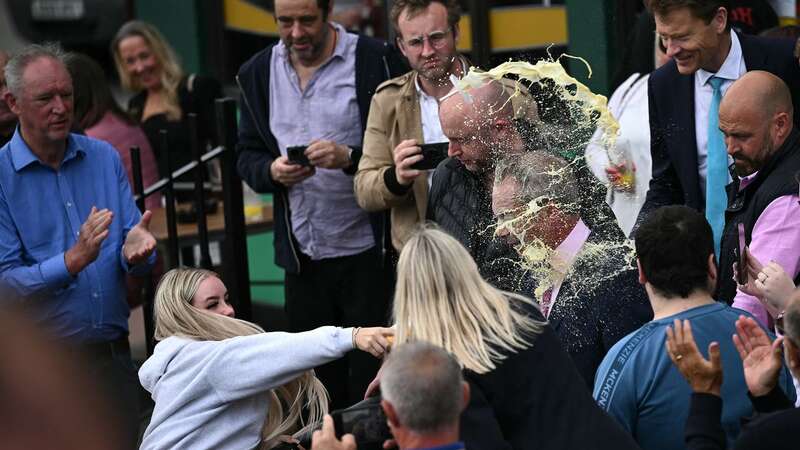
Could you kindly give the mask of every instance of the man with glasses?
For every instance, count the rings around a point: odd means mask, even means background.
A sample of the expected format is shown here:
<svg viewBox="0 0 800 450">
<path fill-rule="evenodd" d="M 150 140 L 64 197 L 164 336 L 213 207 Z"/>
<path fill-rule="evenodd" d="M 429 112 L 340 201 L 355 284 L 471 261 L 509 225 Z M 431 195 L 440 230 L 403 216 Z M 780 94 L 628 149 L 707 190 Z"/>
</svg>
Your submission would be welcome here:
<svg viewBox="0 0 800 450">
<path fill-rule="evenodd" d="M 352 176 L 357 168 L 371 97 L 380 83 L 405 72 L 407 68 L 399 54 L 385 42 L 348 33 L 338 24 L 328 20 L 334 3 L 329 0 L 276 0 L 273 7 L 281 41 L 259 52 L 241 67 L 237 78 L 242 94 L 242 110 L 237 148 L 239 174 L 256 192 L 273 194 L 275 223 L 275 260 L 285 271 L 286 311 L 290 330 L 294 332 L 309 330 L 323 325 L 366 326 L 382 324 L 386 321 L 389 297 L 386 280 L 391 276 L 382 263 L 382 217 L 365 213 L 355 202 Z M 360 400 L 379 363 L 368 355 L 351 355 L 346 358 L 318 367 L 316 372 L 330 393 L 334 410 Z"/>
<path fill-rule="evenodd" d="M 391 210 L 391 237 L 394 248 L 399 251 L 415 224 L 425 218 L 431 171 L 414 169 L 414 165 L 423 159 L 420 144 L 447 142 L 439 120 L 439 100 L 453 88 L 450 76 L 462 77 L 469 67 L 466 59 L 457 53 L 456 48 L 459 36 L 458 23 L 461 11 L 456 0 L 398 0 L 392 4 L 391 19 L 397 33 L 397 44 L 408 60 L 413 70 L 407 74 L 387 81 L 380 86 L 373 98 L 364 139 L 363 153 L 355 179 L 356 196 L 360 206 L 369 211 Z"/>
<path fill-rule="evenodd" d="M 723 137 L 718 128 L 718 104 L 732 83 L 749 70 L 764 70 L 776 74 L 788 84 L 797 105 L 800 98 L 800 69 L 794 56 L 792 41 L 749 36 L 732 31 L 729 18 L 730 4 L 725 0 L 648 0 L 656 20 L 656 32 L 661 37 L 667 56 L 673 59 L 650 76 L 648 87 L 652 164 L 652 182 L 637 222 L 641 222 L 654 210 L 663 205 L 684 204 L 704 213 L 714 232 L 715 254 L 719 253 L 727 199 L 725 187 L 732 180 L 729 169 L 733 160 L 726 155 Z"/>
</svg>

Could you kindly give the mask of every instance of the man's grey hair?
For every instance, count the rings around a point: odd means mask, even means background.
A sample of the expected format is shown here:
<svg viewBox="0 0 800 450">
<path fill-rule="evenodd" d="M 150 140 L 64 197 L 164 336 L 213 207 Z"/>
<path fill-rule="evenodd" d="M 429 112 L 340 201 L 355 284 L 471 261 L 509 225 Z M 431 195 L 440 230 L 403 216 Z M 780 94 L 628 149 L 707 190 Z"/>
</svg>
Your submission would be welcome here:
<svg viewBox="0 0 800 450">
<path fill-rule="evenodd" d="M 14 54 L 12 58 L 7 63 L 4 70 L 7 87 L 11 94 L 17 97 L 22 93 L 23 87 L 23 73 L 29 64 L 41 58 L 50 58 L 60 62 L 66 66 L 65 62 L 67 54 L 58 43 L 47 43 L 43 44 L 32 44 L 25 47 L 20 51 Z"/>
<path fill-rule="evenodd" d="M 495 185 L 509 178 L 513 178 L 519 185 L 518 201 L 526 204 L 535 199 L 546 199 L 554 203 L 562 210 L 577 208 L 581 200 L 581 195 L 574 167 L 564 159 L 542 150 L 538 150 L 518 155 L 509 156 L 498 162 L 495 174 Z"/>
<path fill-rule="evenodd" d="M 427 433 L 439 431 L 458 422 L 463 406 L 463 392 L 462 388 L 463 378 L 459 364 L 454 357 L 441 348 L 427 342 L 414 342 L 398 346 L 390 354 L 383 368 L 380 385 L 383 398 L 392 404 L 401 424 L 413 431 L 420 433 Z"/>
</svg>

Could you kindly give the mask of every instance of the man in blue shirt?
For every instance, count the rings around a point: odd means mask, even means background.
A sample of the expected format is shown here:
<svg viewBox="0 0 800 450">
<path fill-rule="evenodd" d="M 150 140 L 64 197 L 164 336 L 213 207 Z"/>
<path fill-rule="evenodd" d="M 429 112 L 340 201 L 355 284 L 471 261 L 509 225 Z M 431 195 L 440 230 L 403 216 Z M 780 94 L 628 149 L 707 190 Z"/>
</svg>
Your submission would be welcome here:
<svg viewBox="0 0 800 450">
<path fill-rule="evenodd" d="M 73 91 L 71 78 L 63 62 L 63 52 L 56 47 L 31 45 L 10 60 L 5 69 L 8 89 L 4 97 L 10 108 L 19 118 L 19 126 L 10 142 L 0 149 L 0 281 L 6 294 L 17 298 L 43 326 L 88 357 L 89 368 L 108 389 L 109 396 L 120 401 L 121 425 L 128 427 L 132 440 L 120 447 L 136 444 L 138 409 L 138 381 L 127 342 L 129 309 L 126 301 L 125 274 L 141 275 L 149 271 L 155 259 L 155 239 L 148 230 L 151 212 L 140 215 L 133 201 L 126 174 L 116 151 L 107 143 L 70 133 L 73 120 Z"/>
<path fill-rule="evenodd" d="M 685 449 L 682 431 L 688 415 L 691 388 L 671 362 L 665 349 L 666 329 L 676 320 L 690 320 L 698 347 L 705 350 L 712 341 L 719 341 L 722 365 L 725 373 L 720 395 L 724 400 L 722 423 L 730 446 L 739 433 L 740 419 L 753 413 L 743 374 L 741 360 L 731 338 L 736 332 L 735 323 L 740 316 L 749 314 L 715 301 L 711 296 L 717 277 L 711 228 L 703 215 L 686 206 L 668 206 L 655 211 L 638 229 L 635 240 L 640 283 L 644 285 L 654 312 L 654 320 L 619 341 L 606 355 L 597 372 L 594 388 L 594 396 L 600 406 L 619 421 L 645 450 Z M 779 384 L 793 401 L 796 395 L 788 371 L 783 367 Z"/>
</svg>

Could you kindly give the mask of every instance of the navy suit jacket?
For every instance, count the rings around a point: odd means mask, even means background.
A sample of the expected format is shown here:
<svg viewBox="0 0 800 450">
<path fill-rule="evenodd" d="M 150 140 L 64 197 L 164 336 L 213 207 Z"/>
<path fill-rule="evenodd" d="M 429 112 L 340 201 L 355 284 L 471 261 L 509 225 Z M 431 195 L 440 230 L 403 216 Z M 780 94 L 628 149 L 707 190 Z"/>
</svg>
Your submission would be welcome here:
<svg viewBox="0 0 800 450">
<path fill-rule="evenodd" d="M 579 256 L 570 273 L 562 284 L 548 318 L 549 324 L 559 337 L 562 346 L 570 356 L 590 391 L 593 387 L 596 371 L 606 354 L 617 341 L 652 320 L 653 312 L 645 290 L 638 280 L 638 272 L 629 261 L 629 257 L 624 249 L 618 247 L 607 250 L 601 255 Z M 592 231 L 586 244 L 610 243 L 615 241 Z"/>
<path fill-rule="evenodd" d="M 651 74 L 648 83 L 648 93 L 651 139 L 652 177 L 646 199 L 636 223 L 641 223 L 651 212 L 663 205 L 682 204 L 704 212 L 706 195 L 700 190 L 696 139 L 694 95 L 694 75 L 680 75 L 674 59 Z M 800 104 L 800 68 L 793 54 L 795 41 L 786 39 L 774 39 L 738 34 L 747 71 L 758 70 L 768 71 L 783 79 L 791 91 L 795 110 L 795 122 L 800 123 L 798 108 Z"/>
</svg>

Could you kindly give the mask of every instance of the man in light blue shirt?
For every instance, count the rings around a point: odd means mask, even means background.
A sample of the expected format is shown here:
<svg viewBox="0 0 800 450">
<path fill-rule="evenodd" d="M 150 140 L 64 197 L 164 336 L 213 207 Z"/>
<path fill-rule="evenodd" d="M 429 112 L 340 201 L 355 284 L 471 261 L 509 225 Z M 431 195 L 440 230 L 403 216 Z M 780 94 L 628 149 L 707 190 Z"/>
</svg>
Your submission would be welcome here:
<svg viewBox="0 0 800 450">
<path fill-rule="evenodd" d="M 730 336 L 736 333 L 735 322 L 741 316 L 750 314 L 715 301 L 710 295 L 717 278 L 711 229 L 702 214 L 686 206 L 667 206 L 655 211 L 638 229 L 635 240 L 639 270 L 639 280 L 645 287 L 654 312 L 654 319 L 613 346 L 600 365 L 594 383 L 594 396 L 601 408 L 618 420 L 645 450 L 675 450 L 685 448 L 683 431 L 689 411 L 691 388 L 671 362 L 665 349 L 666 329 L 676 320 L 689 320 L 699 349 L 706 349 L 713 340 L 720 344 L 721 360 L 725 374 L 721 391 L 724 402 L 721 420 L 730 446 L 740 432 L 740 419 L 753 413 L 744 379 L 741 360 Z M 788 372 L 784 366 L 779 384 L 793 401 L 795 392 Z"/>
<path fill-rule="evenodd" d="M 141 215 L 135 206 L 124 167 L 111 144 L 70 133 L 73 117 L 73 91 L 71 78 L 65 67 L 61 50 L 55 47 L 32 45 L 17 54 L 5 68 L 8 89 L 4 99 L 19 118 L 19 126 L 10 142 L 0 149 L 0 279 L 7 297 L 14 297 L 47 329 L 87 356 L 90 363 L 89 371 L 95 373 L 112 398 L 120 401 L 119 409 L 132 438 L 120 448 L 134 445 L 136 441 L 139 388 L 127 341 L 129 308 L 126 301 L 125 274 L 145 274 L 155 261 L 155 239 L 148 230 L 150 212 Z"/>
</svg>

